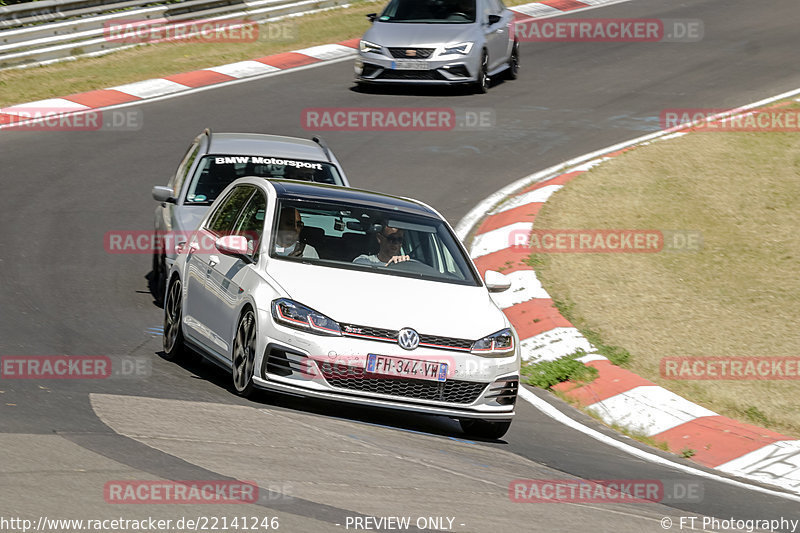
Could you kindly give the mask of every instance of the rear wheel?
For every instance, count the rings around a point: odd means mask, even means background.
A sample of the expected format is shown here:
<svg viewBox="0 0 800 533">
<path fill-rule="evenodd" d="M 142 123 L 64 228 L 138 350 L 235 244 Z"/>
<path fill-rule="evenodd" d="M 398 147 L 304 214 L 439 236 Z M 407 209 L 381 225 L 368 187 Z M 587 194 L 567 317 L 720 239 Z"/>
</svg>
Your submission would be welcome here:
<svg viewBox="0 0 800 533">
<path fill-rule="evenodd" d="M 182 286 L 180 281 L 177 277 L 171 284 L 167 292 L 164 308 L 164 319 L 163 344 L 164 358 L 168 360 L 175 360 L 184 356 L 186 352 L 181 326 L 182 316 Z"/>
<path fill-rule="evenodd" d="M 498 439 L 504 436 L 510 427 L 512 421 L 491 421 L 476 419 L 460 419 L 459 422 L 463 431 L 468 435 L 474 437 L 490 439 Z"/>
<path fill-rule="evenodd" d="M 509 59 L 508 66 L 506 73 L 508 80 L 514 80 L 518 78 L 519 66 L 519 46 L 518 42 L 514 42 L 512 49 L 511 55 Z"/>
<path fill-rule="evenodd" d="M 242 315 L 239 322 L 233 348 L 232 372 L 234 388 L 239 395 L 246 397 L 252 395 L 254 388 L 253 380 L 254 370 L 256 335 L 255 316 L 252 310 L 248 308 Z"/>
<path fill-rule="evenodd" d="M 474 86 L 475 92 L 480 94 L 487 93 L 489 88 L 490 80 L 488 73 L 489 61 L 487 52 L 484 50 L 481 57 L 481 63 L 479 68 L 478 77 Z"/>
</svg>

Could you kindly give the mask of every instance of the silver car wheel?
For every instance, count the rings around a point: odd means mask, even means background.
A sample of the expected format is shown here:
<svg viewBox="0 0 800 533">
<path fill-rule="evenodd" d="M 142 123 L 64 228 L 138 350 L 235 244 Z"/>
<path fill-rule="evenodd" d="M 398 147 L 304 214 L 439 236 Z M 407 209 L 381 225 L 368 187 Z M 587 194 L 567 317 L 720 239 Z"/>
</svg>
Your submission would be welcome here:
<svg viewBox="0 0 800 533">
<path fill-rule="evenodd" d="M 164 307 L 165 311 L 164 316 L 163 347 L 166 359 L 175 359 L 183 352 L 183 339 L 181 329 L 182 307 L 181 283 L 177 278 L 170 286 L 167 295 Z"/>
<path fill-rule="evenodd" d="M 249 396 L 253 389 L 253 381 L 256 337 L 255 318 L 252 310 L 248 309 L 241 317 L 238 326 L 233 348 L 233 359 L 232 370 L 234 386 L 237 393 L 243 396 Z"/>
<path fill-rule="evenodd" d="M 476 85 L 476 89 L 478 93 L 484 93 L 488 92 L 490 81 L 488 73 L 488 69 L 489 63 L 488 55 L 484 49 L 481 59 L 481 64 Z"/>
</svg>

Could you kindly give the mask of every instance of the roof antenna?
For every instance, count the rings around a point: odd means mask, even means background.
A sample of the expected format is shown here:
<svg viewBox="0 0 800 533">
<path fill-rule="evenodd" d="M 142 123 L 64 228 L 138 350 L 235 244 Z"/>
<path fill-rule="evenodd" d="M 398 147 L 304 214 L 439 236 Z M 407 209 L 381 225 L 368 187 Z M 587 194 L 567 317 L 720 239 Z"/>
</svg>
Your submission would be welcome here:
<svg viewBox="0 0 800 533">
<path fill-rule="evenodd" d="M 318 136 L 315 136 L 311 139 L 320 146 L 323 151 L 329 162 L 333 162 L 331 156 L 328 146 L 322 138 Z"/>
<path fill-rule="evenodd" d="M 212 136 L 212 132 L 210 128 L 205 128 L 202 133 L 208 137 L 208 145 L 207 143 L 205 154 L 208 154 L 210 149 L 211 142 Z"/>
</svg>

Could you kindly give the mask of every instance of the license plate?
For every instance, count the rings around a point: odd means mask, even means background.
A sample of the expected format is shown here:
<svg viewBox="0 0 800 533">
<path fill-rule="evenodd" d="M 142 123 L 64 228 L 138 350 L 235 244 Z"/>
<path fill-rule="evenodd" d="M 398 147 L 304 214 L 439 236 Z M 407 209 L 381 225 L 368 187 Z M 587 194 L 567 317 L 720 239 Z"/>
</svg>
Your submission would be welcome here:
<svg viewBox="0 0 800 533">
<path fill-rule="evenodd" d="M 422 60 L 404 60 L 400 59 L 392 62 L 392 69 L 399 70 L 428 70 L 430 69 L 428 61 Z"/>
<path fill-rule="evenodd" d="M 443 382 L 446 381 L 447 371 L 448 367 L 447 363 L 442 363 L 391 357 L 374 354 L 368 354 L 366 372 L 375 374 L 388 375 Z"/>
</svg>

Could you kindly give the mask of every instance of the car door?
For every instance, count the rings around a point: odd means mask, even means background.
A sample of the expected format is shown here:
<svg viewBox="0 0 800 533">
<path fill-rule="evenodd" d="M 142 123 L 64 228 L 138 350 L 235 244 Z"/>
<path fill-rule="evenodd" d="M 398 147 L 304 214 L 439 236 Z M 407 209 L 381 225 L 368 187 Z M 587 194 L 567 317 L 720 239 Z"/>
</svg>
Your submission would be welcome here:
<svg viewBox="0 0 800 533">
<path fill-rule="evenodd" d="M 231 233 L 240 214 L 255 189 L 252 185 L 241 185 L 230 190 L 194 235 L 186 251 L 188 253 L 185 285 L 187 291 L 184 307 L 185 323 L 188 337 L 211 353 L 225 357 L 227 343 L 218 337 L 213 324 L 224 319 L 216 315 L 216 300 L 215 289 L 208 282 L 212 269 L 220 260 L 221 253 L 216 249 L 215 244 L 217 238 Z"/>
<path fill-rule="evenodd" d="M 246 277 L 251 274 L 252 267 L 259 261 L 259 252 L 264 226 L 267 203 L 263 192 L 256 189 L 242 210 L 229 234 L 246 237 L 248 244 L 248 255 L 244 258 L 219 253 L 211 255 L 206 290 L 209 297 L 209 326 L 212 331 L 215 344 L 229 360 L 238 319 L 237 312 L 245 296 Z"/>
<path fill-rule="evenodd" d="M 482 10 L 483 14 L 482 22 L 486 24 L 485 28 L 487 47 L 489 51 L 489 70 L 491 71 L 503 64 L 508 58 L 509 49 L 510 19 L 504 12 L 502 5 L 498 0 L 478 0 L 484 6 Z M 489 15 L 500 17 L 498 22 L 493 23 L 489 23 Z"/>
</svg>

